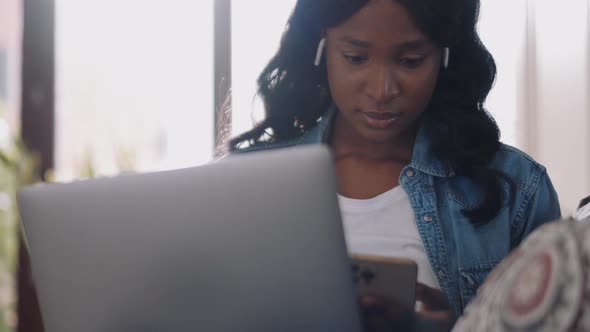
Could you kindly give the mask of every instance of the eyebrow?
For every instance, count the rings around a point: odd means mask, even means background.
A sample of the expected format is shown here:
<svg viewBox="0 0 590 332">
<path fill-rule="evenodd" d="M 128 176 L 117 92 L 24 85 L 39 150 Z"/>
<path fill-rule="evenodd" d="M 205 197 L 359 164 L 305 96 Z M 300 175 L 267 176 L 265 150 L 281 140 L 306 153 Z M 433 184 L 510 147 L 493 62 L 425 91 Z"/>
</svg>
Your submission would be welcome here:
<svg viewBox="0 0 590 332">
<path fill-rule="evenodd" d="M 338 40 L 345 43 L 362 48 L 371 48 L 372 46 L 372 44 L 368 42 L 356 39 L 352 37 L 346 36 L 342 37 L 341 36 Z"/>
<path fill-rule="evenodd" d="M 402 43 L 397 47 L 405 51 L 410 50 L 414 50 L 421 49 L 430 45 L 432 43 L 425 39 L 417 39 Z M 342 42 L 346 43 L 350 45 L 362 48 L 370 48 L 373 46 L 370 42 L 364 41 L 348 36 L 344 36 L 337 39 Z"/>
<path fill-rule="evenodd" d="M 401 49 L 408 50 L 413 50 L 422 49 L 430 45 L 432 43 L 425 39 L 417 39 L 419 40 L 415 40 L 403 43 L 400 46 Z"/>
</svg>

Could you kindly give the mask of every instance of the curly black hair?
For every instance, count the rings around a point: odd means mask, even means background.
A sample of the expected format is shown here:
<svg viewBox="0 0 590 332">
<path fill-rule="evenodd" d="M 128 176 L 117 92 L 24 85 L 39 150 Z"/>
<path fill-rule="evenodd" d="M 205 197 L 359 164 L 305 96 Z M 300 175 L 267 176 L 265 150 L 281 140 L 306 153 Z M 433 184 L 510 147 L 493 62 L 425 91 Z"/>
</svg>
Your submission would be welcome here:
<svg viewBox="0 0 590 332">
<path fill-rule="evenodd" d="M 497 216 L 502 204 L 502 180 L 514 186 L 504 174 L 487 167 L 500 147 L 500 132 L 496 123 L 483 106 L 496 77 L 496 66 L 493 58 L 481 41 L 476 30 L 480 4 L 479 0 L 391 0 L 398 2 L 407 9 L 420 29 L 437 45 L 451 49 L 451 59 L 448 68 L 441 68 L 437 84 L 428 106 L 422 117 L 429 130 L 438 157 L 450 163 L 458 176 L 467 176 L 484 188 L 486 195 L 480 205 L 462 213 L 476 224 L 484 223 Z M 230 150 L 234 151 L 245 145 L 257 144 L 262 141 L 279 142 L 300 136 L 315 125 L 320 117 L 327 111 L 332 103 L 332 98 L 327 92 L 328 82 L 325 61 L 318 67 L 313 65 L 318 43 L 327 29 L 340 25 L 371 0 L 298 0 L 283 35 L 279 49 L 258 78 L 258 93 L 265 105 L 266 118 L 254 128 L 230 141 Z"/>
</svg>

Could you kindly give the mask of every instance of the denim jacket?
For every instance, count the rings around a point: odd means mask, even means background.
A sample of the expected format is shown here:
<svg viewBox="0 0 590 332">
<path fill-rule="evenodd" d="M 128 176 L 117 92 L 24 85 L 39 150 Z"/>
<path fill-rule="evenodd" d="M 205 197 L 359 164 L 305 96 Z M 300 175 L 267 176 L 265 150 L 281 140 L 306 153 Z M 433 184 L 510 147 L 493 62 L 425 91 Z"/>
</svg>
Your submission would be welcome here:
<svg viewBox="0 0 590 332">
<path fill-rule="evenodd" d="M 532 231 L 544 223 L 558 219 L 561 215 L 558 198 L 544 167 L 522 152 L 503 144 L 488 167 L 502 172 L 512 180 L 515 186 L 513 192 L 507 183 L 503 185 L 504 195 L 501 209 L 497 217 L 483 225 L 475 226 L 462 214 L 462 210 L 477 206 L 484 194 L 480 186 L 476 186 L 469 178 L 455 175 L 450 165 L 436 158 L 426 131 L 422 127 L 418 132 L 414 147 L 412 161 L 401 172 L 399 182 L 409 196 L 419 231 L 432 268 L 441 287 L 456 314 L 460 314 L 493 268 Z M 336 110 L 331 109 L 320 120 L 317 125 L 298 138 L 289 141 L 254 145 L 243 152 L 287 147 L 307 144 L 320 144 L 328 142 Z"/>
</svg>

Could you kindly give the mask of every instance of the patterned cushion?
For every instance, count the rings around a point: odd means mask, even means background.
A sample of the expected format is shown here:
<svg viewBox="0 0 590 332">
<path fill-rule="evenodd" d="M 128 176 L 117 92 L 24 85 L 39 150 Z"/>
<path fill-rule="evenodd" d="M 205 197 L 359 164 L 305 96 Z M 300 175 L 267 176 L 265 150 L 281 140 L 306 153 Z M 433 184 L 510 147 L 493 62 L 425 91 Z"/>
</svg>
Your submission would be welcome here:
<svg viewBox="0 0 590 332">
<path fill-rule="evenodd" d="M 549 332 L 572 331 L 590 331 L 590 224 L 577 222 L 572 219 L 551 223 L 540 228 L 532 234 L 508 257 L 493 271 L 479 290 L 477 296 L 467 307 L 464 314 L 458 321 L 452 331 L 530 331 Z"/>
</svg>

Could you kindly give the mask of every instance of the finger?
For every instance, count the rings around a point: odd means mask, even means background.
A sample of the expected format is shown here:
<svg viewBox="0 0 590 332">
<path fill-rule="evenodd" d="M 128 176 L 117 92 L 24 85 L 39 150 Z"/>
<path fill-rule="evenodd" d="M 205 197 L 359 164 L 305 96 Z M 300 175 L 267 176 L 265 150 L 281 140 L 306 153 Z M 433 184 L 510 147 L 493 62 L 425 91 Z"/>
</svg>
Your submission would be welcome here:
<svg viewBox="0 0 590 332">
<path fill-rule="evenodd" d="M 422 302 L 422 308 L 429 310 L 441 310 L 448 309 L 449 305 L 447 299 L 442 291 L 432 288 L 422 284 L 417 284 L 416 289 L 416 301 Z"/>
<path fill-rule="evenodd" d="M 434 330 L 441 331 L 448 331 L 452 326 L 454 318 L 452 311 L 448 310 L 424 310 L 424 309 L 417 312 L 416 315 L 422 320 L 427 320 L 432 322 L 438 327 Z"/>
<path fill-rule="evenodd" d="M 440 320 L 445 321 L 452 318 L 453 316 L 451 311 L 447 310 L 434 310 L 420 309 L 416 314 L 421 317 L 427 319 L 433 320 L 440 321 Z"/>
<path fill-rule="evenodd" d="M 378 297 L 374 296 L 362 296 L 358 298 L 359 306 L 364 316 L 382 316 L 386 315 L 387 310 L 387 306 L 383 300 Z"/>
<path fill-rule="evenodd" d="M 376 307 L 381 306 L 385 303 L 379 298 L 375 296 L 362 296 L 360 297 L 359 298 L 359 304 L 364 307 Z"/>
<path fill-rule="evenodd" d="M 368 296 L 360 296 L 358 300 L 361 311 L 366 317 L 375 316 L 382 317 L 386 317 L 390 320 L 400 320 L 406 318 L 410 313 L 403 307 L 390 302 L 378 296 Z"/>
</svg>

